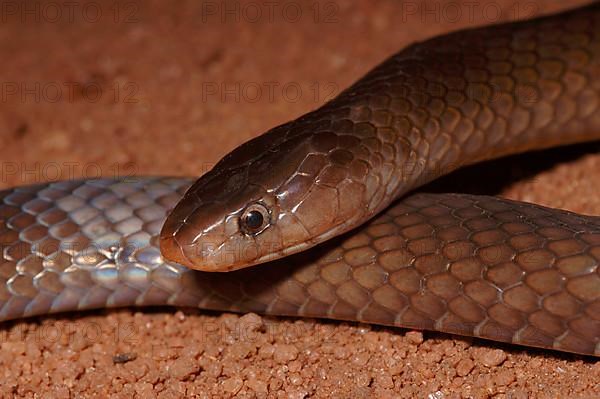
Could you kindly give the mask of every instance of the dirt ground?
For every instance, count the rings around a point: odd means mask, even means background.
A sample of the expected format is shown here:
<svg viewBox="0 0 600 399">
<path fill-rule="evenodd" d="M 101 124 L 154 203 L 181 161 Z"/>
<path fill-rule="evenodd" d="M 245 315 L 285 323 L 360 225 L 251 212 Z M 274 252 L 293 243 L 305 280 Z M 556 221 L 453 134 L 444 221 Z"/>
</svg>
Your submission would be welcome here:
<svg viewBox="0 0 600 399">
<path fill-rule="evenodd" d="M 214 1 L 3 1 L 0 5 L 0 127 L 2 142 L 0 187 L 77 177 L 144 175 L 200 175 L 225 153 L 249 138 L 322 104 L 388 55 L 414 41 L 462 27 L 531 16 L 571 6 L 574 1 L 399 1 L 395 0 L 230 2 Z M 191 309 L 160 308 L 89 312 L 0 324 L 0 392 L 2 397 L 261 397 L 284 398 L 328 397 L 513 398 L 600 398 L 600 363 L 594 359 L 444 335 L 345 323 L 212 313 Z M 590 214 L 600 214 L 600 145 L 596 143 L 516 157 L 473 168 L 435 185 L 436 189 L 501 195 Z"/>
</svg>

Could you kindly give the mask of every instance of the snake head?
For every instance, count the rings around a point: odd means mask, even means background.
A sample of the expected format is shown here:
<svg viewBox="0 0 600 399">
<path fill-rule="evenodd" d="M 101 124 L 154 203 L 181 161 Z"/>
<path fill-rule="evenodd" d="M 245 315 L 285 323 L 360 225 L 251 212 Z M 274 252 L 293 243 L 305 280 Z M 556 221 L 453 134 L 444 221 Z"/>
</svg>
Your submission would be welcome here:
<svg viewBox="0 0 600 399">
<path fill-rule="evenodd" d="M 357 141 L 326 132 L 319 133 L 312 129 L 309 134 L 289 134 L 289 126 L 282 125 L 244 144 L 226 156 L 210 171 L 193 184 L 168 217 L 161 232 L 160 244 L 163 257 L 191 268 L 206 271 L 230 271 L 277 259 L 309 248 L 357 225 L 370 210 L 365 204 L 368 164 L 360 160 L 348 149 L 348 145 L 358 145 Z"/>
<path fill-rule="evenodd" d="M 257 186 L 245 185 L 240 171 L 232 171 L 232 174 L 227 173 L 212 177 L 207 175 L 199 180 L 191 187 L 166 220 L 161 233 L 161 252 L 165 258 L 195 269 L 207 271 L 226 271 L 238 269 L 247 265 L 268 261 L 272 253 L 278 253 L 282 247 L 283 237 L 277 226 L 280 212 L 276 199 L 272 194 Z M 219 195 L 201 195 L 216 189 Z M 241 196 L 249 199 L 240 201 Z"/>
</svg>

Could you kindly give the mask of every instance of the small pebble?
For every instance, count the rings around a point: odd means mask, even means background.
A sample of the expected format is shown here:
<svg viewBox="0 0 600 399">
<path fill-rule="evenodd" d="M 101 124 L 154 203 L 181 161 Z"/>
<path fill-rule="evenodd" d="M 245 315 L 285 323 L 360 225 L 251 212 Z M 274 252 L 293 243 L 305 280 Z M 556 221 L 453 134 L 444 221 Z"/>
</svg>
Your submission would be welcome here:
<svg viewBox="0 0 600 399">
<path fill-rule="evenodd" d="M 276 344 L 274 350 L 274 355 L 273 357 L 276 362 L 281 363 L 286 363 L 297 358 L 299 352 L 297 347 L 292 345 L 284 344 Z"/>
<path fill-rule="evenodd" d="M 487 367 L 493 367 L 501 365 L 505 361 L 507 357 L 506 353 L 499 349 L 483 349 L 475 352 L 475 356 L 474 360 L 478 363 L 482 364 Z"/>
<path fill-rule="evenodd" d="M 264 381 L 256 379 L 249 379 L 251 380 L 246 380 L 245 384 L 252 390 L 257 393 L 266 393 L 267 391 L 267 387 L 268 385 Z"/>
<path fill-rule="evenodd" d="M 461 359 L 456 366 L 456 370 L 458 375 L 462 377 L 463 377 L 469 374 L 474 367 L 474 363 L 471 359 L 467 358 L 465 359 Z"/>
<path fill-rule="evenodd" d="M 418 331 L 410 331 L 405 334 L 405 336 L 409 343 L 410 343 L 414 345 L 418 345 L 422 344 L 424 340 L 422 332 Z"/>
<path fill-rule="evenodd" d="M 234 395 L 242 388 L 243 384 L 243 382 L 241 378 L 237 377 L 231 377 L 233 378 L 226 379 L 222 384 L 223 390 L 228 393 Z"/>
<path fill-rule="evenodd" d="M 126 363 L 130 361 L 134 360 L 137 358 L 137 354 L 133 352 L 130 352 L 126 353 L 118 354 L 114 356 L 113 355 L 112 361 L 113 359 L 113 363 L 118 364 Z"/>
<path fill-rule="evenodd" d="M 174 361 L 169 368 L 169 374 L 174 378 L 180 380 L 184 380 L 193 374 L 197 373 L 200 369 L 200 365 L 192 359 L 186 358 L 181 358 Z"/>
</svg>

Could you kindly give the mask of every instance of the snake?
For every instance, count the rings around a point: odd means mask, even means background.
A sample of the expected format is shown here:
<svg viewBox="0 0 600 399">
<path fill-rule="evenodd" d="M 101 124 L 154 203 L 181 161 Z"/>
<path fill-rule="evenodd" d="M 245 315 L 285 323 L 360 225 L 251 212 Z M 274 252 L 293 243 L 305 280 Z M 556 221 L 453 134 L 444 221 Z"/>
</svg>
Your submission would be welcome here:
<svg viewBox="0 0 600 399">
<path fill-rule="evenodd" d="M 412 44 L 387 59 L 322 107 L 274 128 L 236 148 L 199 179 L 180 177 L 137 177 L 58 181 L 17 187 L 0 192 L 0 321 L 79 310 L 133 306 L 167 305 L 225 311 L 342 320 L 448 333 L 595 357 L 600 355 L 600 218 L 497 197 L 466 194 L 418 192 L 419 187 L 460 167 L 516 153 L 600 139 L 600 3 L 533 19 L 462 30 Z"/>
</svg>

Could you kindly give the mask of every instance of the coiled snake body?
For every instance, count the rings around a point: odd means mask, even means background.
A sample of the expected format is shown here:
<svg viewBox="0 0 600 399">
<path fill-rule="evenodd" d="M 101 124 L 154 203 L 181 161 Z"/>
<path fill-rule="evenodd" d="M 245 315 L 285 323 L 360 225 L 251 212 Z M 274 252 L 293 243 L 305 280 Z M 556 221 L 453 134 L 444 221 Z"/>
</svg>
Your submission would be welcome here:
<svg viewBox="0 0 600 399">
<path fill-rule="evenodd" d="M 15 188 L 0 192 L 0 279 L 0 320 L 66 311 L 106 307 L 165 304 L 265 314 L 320 317 L 440 331 L 597 356 L 600 350 L 600 218 L 491 197 L 454 194 L 417 194 L 401 197 L 442 171 L 447 172 L 467 164 L 512 153 L 600 138 L 600 4 L 536 20 L 458 32 L 413 45 L 393 56 L 323 107 L 277 128 L 237 148 L 197 182 L 182 178 L 71 181 Z M 211 273 L 192 269 L 215 271 L 243 269 L 227 273 Z"/>
</svg>

